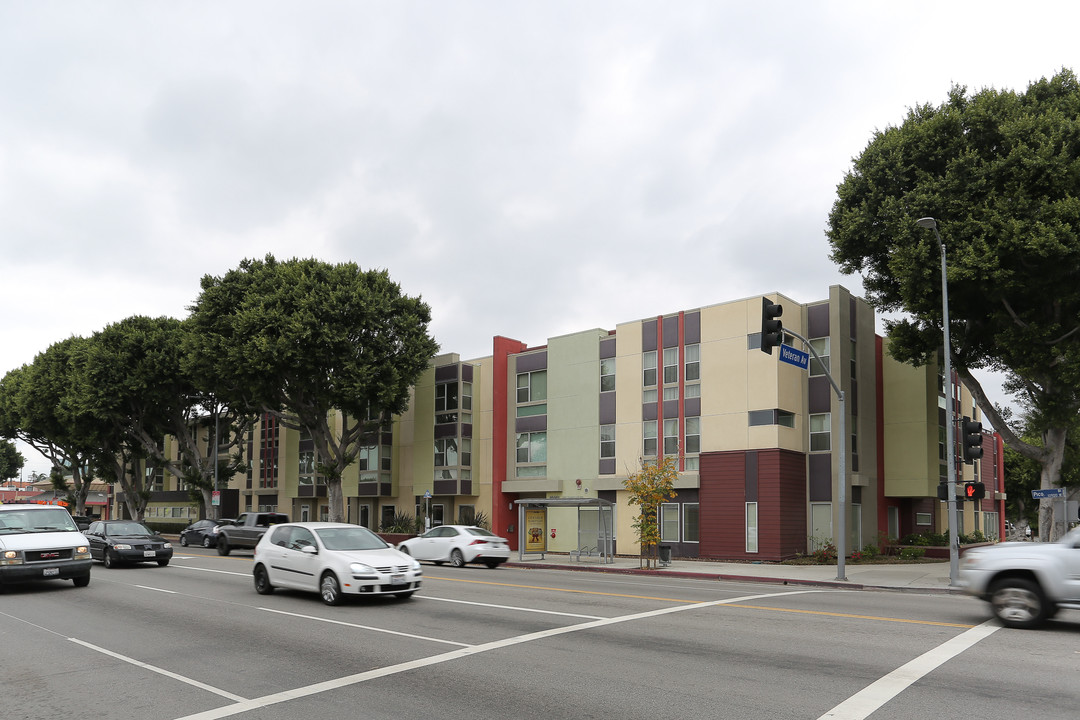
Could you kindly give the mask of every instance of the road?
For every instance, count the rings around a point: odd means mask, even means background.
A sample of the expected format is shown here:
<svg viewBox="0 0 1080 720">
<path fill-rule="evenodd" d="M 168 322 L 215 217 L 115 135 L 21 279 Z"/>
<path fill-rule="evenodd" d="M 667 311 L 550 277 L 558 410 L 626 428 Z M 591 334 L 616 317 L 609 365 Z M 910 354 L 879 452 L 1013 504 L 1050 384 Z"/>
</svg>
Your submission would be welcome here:
<svg viewBox="0 0 1080 720">
<path fill-rule="evenodd" d="M 42 720 L 60 717 L 118 720 L 277 720 L 346 718 L 566 718 L 804 718 L 1077 717 L 1080 613 L 1063 612 L 1045 631 L 1006 630 L 991 620 L 983 604 L 963 596 L 845 590 L 531 569 L 425 566 L 424 588 L 411 600 L 365 598 L 331 609 L 314 596 L 282 591 L 261 597 L 252 590 L 250 553 L 221 557 L 203 549 L 179 548 L 172 564 L 107 569 L 95 564 L 90 587 L 80 589 L 67 582 L 9 588 L 0 595 L 0 716 L 6 720 Z"/>
</svg>

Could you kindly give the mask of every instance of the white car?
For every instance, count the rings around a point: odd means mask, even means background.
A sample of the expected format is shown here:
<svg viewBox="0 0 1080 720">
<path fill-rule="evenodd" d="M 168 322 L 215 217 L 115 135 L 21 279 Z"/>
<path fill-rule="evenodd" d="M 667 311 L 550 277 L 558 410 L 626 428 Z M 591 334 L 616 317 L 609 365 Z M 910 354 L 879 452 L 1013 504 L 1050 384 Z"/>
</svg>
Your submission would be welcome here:
<svg viewBox="0 0 1080 720">
<path fill-rule="evenodd" d="M 406 540 L 398 544 L 398 549 L 420 560 L 430 561 L 440 565 L 445 562 L 449 562 L 456 567 L 461 567 L 468 563 L 482 563 L 493 569 L 509 559 L 510 550 L 506 539 L 495 535 L 484 528 L 462 525 L 443 525 L 434 528 L 420 536 Z"/>
<path fill-rule="evenodd" d="M 422 570 L 417 561 L 395 549 L 367 528 L 347 523 L 301 522 L 273 525 L 263 536 L 255 548 L 253 570 L 255 589 L 260 594 L 269 595 L 278 587 L 319 593 L 326 605 L 339 605 L 346 595 L 392 595 L 402 599 L 411 597 L 421 586 Z"/>
</svg>

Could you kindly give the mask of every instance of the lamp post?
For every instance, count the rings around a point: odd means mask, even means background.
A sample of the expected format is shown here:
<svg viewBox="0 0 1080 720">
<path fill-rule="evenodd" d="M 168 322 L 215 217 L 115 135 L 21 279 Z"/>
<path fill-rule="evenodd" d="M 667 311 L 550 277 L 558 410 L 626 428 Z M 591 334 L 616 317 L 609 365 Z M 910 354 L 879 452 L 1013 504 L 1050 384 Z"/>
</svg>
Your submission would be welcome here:
<svg viewBox="0 0 1080 720">
<path fill-rule="evenodd" d="M 933 217 L 923 217 L 916 222 L 920 227 L 932 229 L 939 245 L 941 256 L 941 274 L 943 317 L 943 349 L 945 368 L 944 388 L 946 396 L 946 451 L 947 473 L 947 503 L 950 568 L 950 585 L 955 586 L 958 578 L 958 542 L 956 516 L 956 481 L 954 412 L 952 382 L 952 374 L 947 286 L 946 247 L 940 235 L 936 221 Z"/>
</svg>

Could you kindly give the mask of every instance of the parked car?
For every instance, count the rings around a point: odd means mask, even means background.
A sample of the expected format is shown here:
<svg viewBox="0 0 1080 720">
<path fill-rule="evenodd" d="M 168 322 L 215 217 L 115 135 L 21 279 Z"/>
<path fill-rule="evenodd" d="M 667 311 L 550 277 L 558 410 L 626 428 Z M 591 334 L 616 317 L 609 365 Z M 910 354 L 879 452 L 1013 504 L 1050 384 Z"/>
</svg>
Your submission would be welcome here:
<svg viewBox="0 0 1080 720">
<path fill-rule="evenodd" d="M 253 568 L 254 585 L 258 594 L 269 595 L 278 587 L 319 593 L 326 605 L 339 605 L 346 595 L 372 595 L 389 594 L 403 599 L 411 597 L 421 586 L 422 570 L 417 561 L 395 549 L 367 528 L 345 523 L 302 522 L 273 525 L 262 537 L 255 548 Z"/>
<path fill-rule="evenodd" d="M 182 530 L 179 535 L 179 542 L 181 546 L 200 545 L 205 548 L 215 547 L 221 527 L 225 525 L 230 525 L 234 523 L 234 519 L 205 519 L 194 522 Z"/>
<path fill-rule="evenodd" d="M 458 525 L 443 525 L 434 528 L 420 536 L 406 540 L 398 544 L 398 549 L 420 560 L 431 561 L 439 565 L 449 561 L 454 567 L 461 567 L 468 563 L 482 563 L 493 569 L 508 560 L 510 551 L 506 539 L 495 535 L 486 529 L 474 526 Z"/>
<path fill-rule="evenodd" d="M 122 563 L 145 562 L 156 562 L 160 566 L 167 566 L 173 554 L 172 544 L 142 524 L 129 520 L 95 521 L 84 534 L 89 541 L 91 557 L 104 563 L 105 567 L 110 568 Z"/>
</svg>

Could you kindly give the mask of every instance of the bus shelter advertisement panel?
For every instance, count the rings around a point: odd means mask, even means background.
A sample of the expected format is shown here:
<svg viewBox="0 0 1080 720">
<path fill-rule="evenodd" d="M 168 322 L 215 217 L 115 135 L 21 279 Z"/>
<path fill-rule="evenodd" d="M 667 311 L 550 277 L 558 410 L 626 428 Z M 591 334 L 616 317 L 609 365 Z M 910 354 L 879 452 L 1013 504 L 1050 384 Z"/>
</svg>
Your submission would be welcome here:
<svg viewBox="0 0 1080 720">
<path fill-rule="evenodd" d="M 526 508 L 525 513 L 526 543 L 525 552 L 542 552 L 546 551 L 546 508 Z"/>
</svg>

